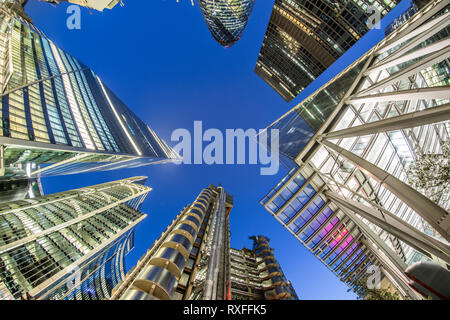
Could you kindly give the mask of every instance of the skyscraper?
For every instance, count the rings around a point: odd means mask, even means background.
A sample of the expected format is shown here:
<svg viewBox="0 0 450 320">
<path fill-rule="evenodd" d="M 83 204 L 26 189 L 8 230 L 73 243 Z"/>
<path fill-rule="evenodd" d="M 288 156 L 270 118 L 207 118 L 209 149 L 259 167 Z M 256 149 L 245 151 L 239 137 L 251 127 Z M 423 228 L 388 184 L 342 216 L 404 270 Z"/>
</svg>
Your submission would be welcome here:
<svg viewBox="0 0 450 320">
<path fill-rule="evenodd" d="M 214 39 L 221 45 L 225 47 L 229 47 L 235 44 L 241 37 L 243 32 L 247 25 L 252 12 L 255 0 L 199 0 L 199 6 L 204 19 Z"/>
<path fill-rule="evenodd" d="M 445 188 L 436 203 L 411 186 L 408 168 L 425 154 L 435 154 L 437 159 L 449 142 L 450 74 L 448 43 L 449 15 L 448 1 L 435 1 L 427 5 L 346 69 L 272 125 L 280 130 L 280 151 L 294 163 L 289 172 L 261 201 L 262 205 L 294 236 L 343 281 L 358 292 L 363 293 L 359 279 L 363 278 L 370 266 L 378 266 L 403 295 L 418 298 L 405 277 L 406 268 L 419 260 L 432 261 L 450 269 L 450 236 L 449 195 Z M 312 133 L 306 140 L 300 134 L 306 124 Z"/>
<path fill-rule="evenodd" d="M 30 172 L 31 177 L 85 172 L 146 165 L 152 163 L 162 163 L 180 158 L 155 132 L 133 113 L 103 82 L 92 70 L 68 53 L 58 48 L 38 29 L 11 11 L 1 8 L 0 13 L 0 81 L 2 87 L 0 114 L 0 175 L 4 178 L 21 178 L 28 163 L 33 163 L 41 166 Z"/>
<path fill-rule="evenodd" d="M 147 216 L 138 210 L 151 189 L 145 186 L 146 177 L 134 177 L 116 181 L 64 192 L 57 193 L 25 200 L 0 203 L 0 298 L 5 299 L 31 298 L 36 299 L 102 299 L 109 298 L 112 288 L 125 276 L 124 257 L 134 245 L 134 227 Z"/>
<path fill-rule="evenodd" d="M 247 299 L 296 299 L 297 297 L 291 285 L 287 280 L 268 246 L 268 239 L 262 236 L 254 237 L 254 250 L 243 249 L 241 251 L 230 248 L 229 214 L 233 206 L 233 198 L 223 188 L 210 185 L 202 191 L 193 203 L 182 210 L 165 231 L 139 260 L 136 266 L 129 271 L 124 281 L 113 290 L 112 300 L 158 300 L 162 299 L 187 300 L 216 300 Z M 244 257 L 240 255 L 245 252 Z"/>
<path fill-rule="evenodd" d="M 253 241 L 253 245 L 252 249 L 243 248 L 240 250 L 230 248 L 230 262 L 231 288 L 230 297 L 234 300 L 276 300 L 283 299 L 298 300 L 297 295 L 291 283 L 286 279 L 282 270 L 273 253 L 273 249 L 269 245 L 269 238 L 260 235 L 250 237 Z"/>
<path fill-rule="evenodd" d="M 255 72 L 277 92 L 282 98 L 288 102 L 294 98 L 307 86 L 330 66 L 351 47 L 368 31 L 377 24 L 376 18 L 385 16 L 399 1 L 395 0 L 356 1 L 342 0 L 333 1 L 325 0 L 276 0 L 262 45 L 256 65 Z"/>
</svg>

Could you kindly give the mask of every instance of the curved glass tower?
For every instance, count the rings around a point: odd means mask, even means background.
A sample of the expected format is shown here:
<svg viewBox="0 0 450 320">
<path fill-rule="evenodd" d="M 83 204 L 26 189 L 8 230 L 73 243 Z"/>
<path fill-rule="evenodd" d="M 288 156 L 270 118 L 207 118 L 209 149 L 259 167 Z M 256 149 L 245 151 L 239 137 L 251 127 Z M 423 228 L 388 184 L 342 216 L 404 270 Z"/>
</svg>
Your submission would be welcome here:
<svg viewBox="0 0 450 320">
<path fill-rule="evenodd" d="M 34 178 L 56 175 L 115 169 L 169 162 L 179 158 L 173 151 L 157 134 L 120 100 L 92 70 L 75 57 L 58 47 L 32 24 L 17 15 L 15 10 L 1 7 L 0 12 L 0 156 L 0 179 L 22 179 L 25 175 Z M 35 164 L 28 173 L 24 168 L 29 164 Z"/>
<path fill-rule="evenodd" d="M 255 0 L 199 0 L 199 4 L 202 14 L 211 33 L 215 40 L 224 47 L 229 47 L 235 44 L 240 39 L 243 32 L 246 27 L 254 5 Z"/>
<path fill-rule="evenodd" d="M 140 211 L 141 206 L 151 189 L 145 185 L 147 177 L 139 176 L 24 200 L 16 200 L 0 204 L 0 299 L 75 300 L 100 300 L 109 298 L 113 288 L 125 277 L 125 256 L 134 246 L 134 228 L 147 216 Z"/>
</svg>

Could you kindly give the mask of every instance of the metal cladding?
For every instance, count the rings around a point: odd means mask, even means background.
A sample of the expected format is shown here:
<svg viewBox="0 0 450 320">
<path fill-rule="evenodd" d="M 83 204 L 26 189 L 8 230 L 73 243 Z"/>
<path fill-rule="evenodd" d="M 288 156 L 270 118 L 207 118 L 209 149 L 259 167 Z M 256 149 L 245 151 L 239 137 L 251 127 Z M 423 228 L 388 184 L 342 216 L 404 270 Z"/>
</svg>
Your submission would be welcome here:
<svg viewBox="0 0 450 320">
<path fill-rule="evenodd" d="M 2 92 L 0 107 L 0 143 L 2 147 L 1 154 L 0 179 L 22 179 L 26 177 L 36 178 L 57 175 L 111 170 L 128 167 L 136 167 L 152 164 L 163 163 L 181 159 L 166 143 L 126 105 L 108 87 L 92 70 L 72 55 L 58 47 L 40 30 L 16 14 L 15 10 L 3 6 L 4 0 L 0 0 L 0 80 Z M 30 164 L 34 164 L 29 171 L 24 169 Z"/>
<path fill-rule="evenodd" d="M 254 5 L 255 0 L 199 0 L 200 9 L 209 30 L 216 41 L 221 45 L 225 47 L 229 47 L 235 44 L 241 37 L 243 32 L 246 27 Z"/>
<path fill-rule="evenodd" d="M 212 194 L 211 190 L 208 188 L 203 190 L 194 202 L 188 209 L 183 211 L 166 236 L 161 242 L 160 246 L 156 252 L 150 259 L 148 263 L 138 275 L 130 288 L 121 296 L 120 300 L 151 300 L 155 299 L 164 300 L 168 300 L 172 298 L 185 266 L 200 226 L 203 221 L 208 204 Z"/>
<path fill-rule="evenodd" d="M 269 245 L 269 239 L 263 236 L 256 236 L 250 238 L 254 240 L 254 247 L 253 251 L 255 252 L 256 256 L 262 258 L 266 266 L 264 269 L 268 269 L 267 270 L 269 274 L 268 277 L 271 281 L 272 285 L 266 288 L 265 295 L 266 299 L 270 300 L 289 299 L 297 299 L 297 296 L 291 284 L 286 279 L 282 270 L 273 254 L 273 249 Z"/>
</svg>

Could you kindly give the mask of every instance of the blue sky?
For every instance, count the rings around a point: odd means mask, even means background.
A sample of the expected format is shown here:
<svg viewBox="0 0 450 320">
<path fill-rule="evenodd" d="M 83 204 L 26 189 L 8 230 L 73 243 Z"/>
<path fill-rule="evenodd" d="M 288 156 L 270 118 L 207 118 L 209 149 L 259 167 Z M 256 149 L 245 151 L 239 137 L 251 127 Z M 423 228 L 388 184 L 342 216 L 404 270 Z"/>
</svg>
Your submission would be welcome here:
<svg viewBox="0 0 450 320">
<path fill-rule="evenodd" d="M 66 26 L 66 4 L 54 6 L 35 0 L 30 0 L 26 10 L 36 24 L 53 42 L 91 67 L 116 94 L 125 103 L 171 145 L 170 136 L 175 128 L 185 128 L 192 131 L 194 120 L 202 120 L 204 129 L 211 128 L 226 129 L 244 128 L 263 129 L 306 97 L 384 37 L 381 30 L 372 30 L 295 99 L 289 105 L 253 72 L 273 5 L 274 0 L 257 0 L 248 26 L 241 40 L 231 48 L 225 49 L 215 42 L 207 29 L 197 5 L 192 7 L 189 0 L 153 0 L 149 1 L 125 0 L 125 6 L 99 12 L 81 9 L 81 30 L 69 30 Z M 231 247 L 239 248 L 252 245 L 247 236 L 263 234 L 269 237 L 276 256 L 287 277 L 291 280 L 300 299 L 355 299 L 355 294 L 347 292 L 347 287 L 305 248 L 260 205 L 259 200 L 287 173 L 283 169 L 275 176 L 261 176 L 258 165 L 180 165 L 166 164 L 134 169 L 45 178 L 43 184 L 45 194 L 53 193 L 138 175 L 149 176 L 147 184 L 153 188 L 141 210 L 149 216 L 137 228 L 135 249 L 127 256 L 127 268 L 131 267 L 168 225 L 183 206 L 192 201 L 202 189 L 210 184 L 222 184 L 228 193 L 234 195 L 234 207 L 230 215 L 231 231 Z M 382 22 L 382 27 L 408 7 L 410 0 L 403 0 Z"/>
</svg>

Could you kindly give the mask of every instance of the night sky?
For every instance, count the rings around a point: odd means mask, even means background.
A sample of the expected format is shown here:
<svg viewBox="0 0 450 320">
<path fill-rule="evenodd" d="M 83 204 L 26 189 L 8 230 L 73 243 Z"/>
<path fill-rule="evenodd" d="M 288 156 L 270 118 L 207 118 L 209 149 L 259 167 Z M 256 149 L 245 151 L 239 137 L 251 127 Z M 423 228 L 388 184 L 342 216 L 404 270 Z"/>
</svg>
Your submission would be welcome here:
<svg viewBox="0 0 450 320">
<path fill-rule="evenodd" d="M 67 3 L 56 6 L 34 0 L 30 0 L 26 10 L 35 23 L 55 44 L 73 55 L 94 70 L 125 104 L 172 146 L 171 134 L 177 127 L 193 131 L 194 120 L 202 120 L 204 131 L 208 128 L 229 129 L 244 128 L 263 129 L 297 104 L 383 38 L 383 29 L 371 31 L 289 104 L 253 72 L 273 5 L 274 0 L 257 0 L 249 23 L 240 41 L 230 48 L 225 49 L 215 42 L 205 24 L 197 4 L 193 8 L 188 0 L 153 0 L 149 1 L 125 0 L 125 6 L 99 12 L 81 8 L 81 30 L 70 30 L 66 27 Z M 231 232 L 231 246 L 238 249 L 252 246 L 248 236 L 263 234 L 270 238 L 277 258 L 287 277 L 293 284 L 300 299 L 355 299 L 355 294 L 347 292 L 347 287 L 263 208 L 259 202 L 287 172 L 282 168 L 275 176 L 261 176 L 259 165 L 182 165 L 166 164 L 130 169 L 46 178 L 42 180 L 44 192 L 48 194 L 139 175 L 149 176 L 147 184 L 153 188 L 141 210 L 149 216 L 136 228 L 136 247 L 127 257 L 127 269 L 134 265 L 141 256 L 185 205 L 193 201 L 201 190 L 211 184 L 222 184 L 226 191 L 234 196 L 234 208 L 230 214 Z M 409 6 L 411 0 L 404 0 L 381 21 L 383 28 Z"/>
</svg>

